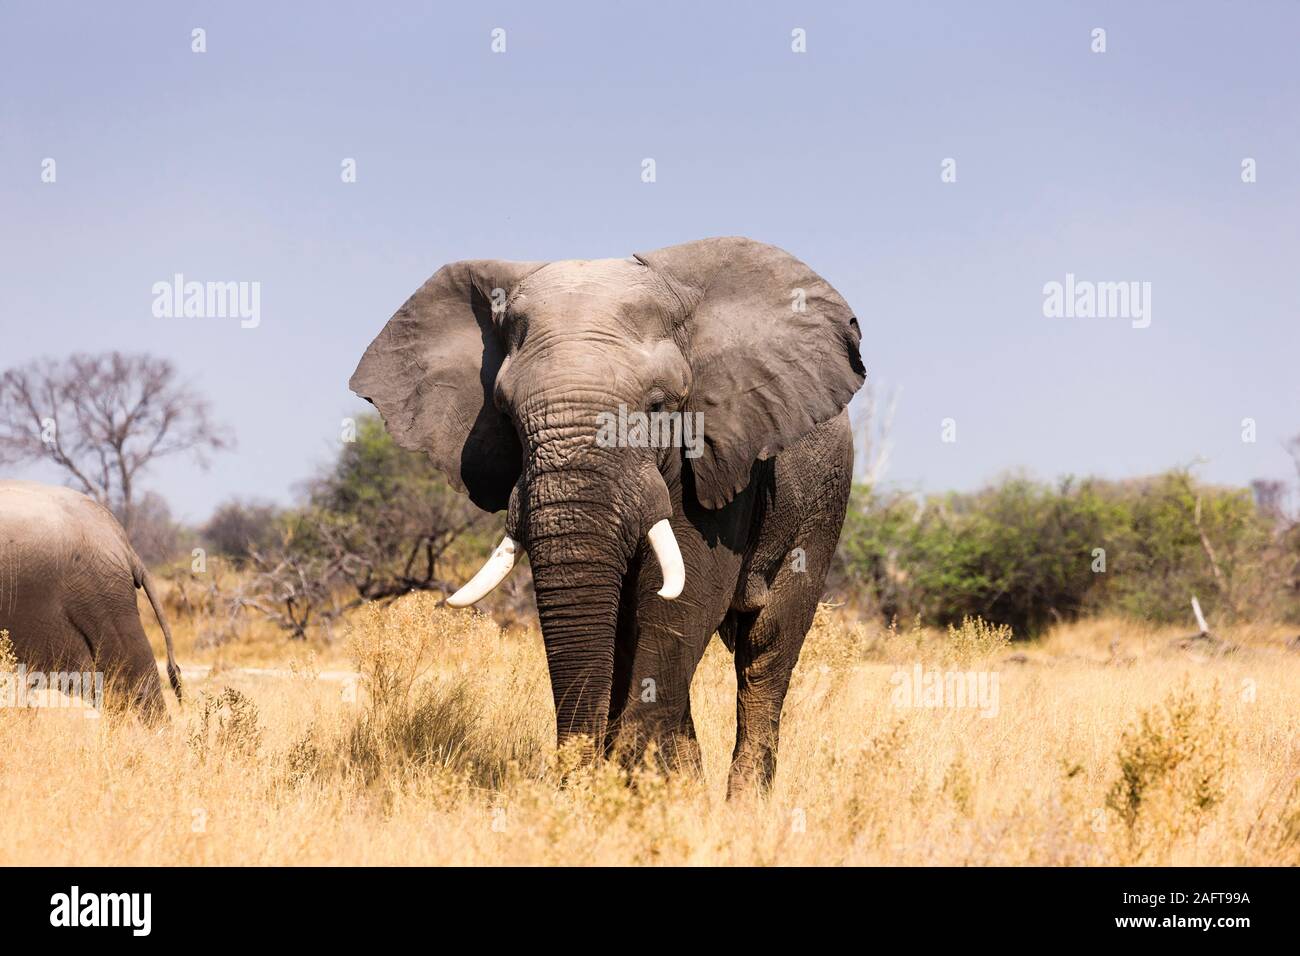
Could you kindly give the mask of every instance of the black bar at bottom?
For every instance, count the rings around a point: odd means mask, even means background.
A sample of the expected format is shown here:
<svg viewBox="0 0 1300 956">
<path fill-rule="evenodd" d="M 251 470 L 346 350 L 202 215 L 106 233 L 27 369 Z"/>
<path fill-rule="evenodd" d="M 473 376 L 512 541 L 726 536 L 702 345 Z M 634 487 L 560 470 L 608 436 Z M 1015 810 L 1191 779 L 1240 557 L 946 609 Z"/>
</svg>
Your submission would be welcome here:
<svg viewBox="0 0 1300 956">
<path fill-rule="evenodd" d="M 407 932 L 434 925 L 484 933 L 496 943 L 516 932 L 540 945 L 537 934 L 558 920 L 583 933 L 599 928 L 661 939 L 687 930 L 683 914 L 688 912 L 691 937 L 759 932 L 775 921 L 783 931 L 848 932 L 865 941 L 878 932 L 903 933 L 927 946 L 943 940 L 994 939 L 1033 930 L 1051 931 L 1053 939 L 1211 940 L 1222 944 L 1292 931 L 1297 881 L 1294 869 L 945 869 L 771 870 L 669 869 L 615 870 L 211 869 L 0 869 L 0 925 L 7 945 L 31 936 L 116 937 L 129 945 L 135 940 L 272 941 L 338 943 L 340 933 Z"/>
</svg>

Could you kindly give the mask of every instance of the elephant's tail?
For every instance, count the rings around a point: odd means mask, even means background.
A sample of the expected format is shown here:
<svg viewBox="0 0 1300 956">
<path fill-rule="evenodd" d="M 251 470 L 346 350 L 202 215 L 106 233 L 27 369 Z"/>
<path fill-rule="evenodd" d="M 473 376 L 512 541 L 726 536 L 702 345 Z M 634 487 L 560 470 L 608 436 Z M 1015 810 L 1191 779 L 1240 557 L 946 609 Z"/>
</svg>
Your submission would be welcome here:
<svg viewBox="0 0 1300 956">
<path fill-rule="evenodd" d="M 183 700 L 181 673 L 175 658 L 172 633 L 162 608 L 161 602 L 153 585 L 152 577 L 147 570 L 141 568 L 141 584 L 148 598 L 160 626 L 163 632 L 167 655 L 167 670 L 170 682 L 178 701 Z"/>
</svg>

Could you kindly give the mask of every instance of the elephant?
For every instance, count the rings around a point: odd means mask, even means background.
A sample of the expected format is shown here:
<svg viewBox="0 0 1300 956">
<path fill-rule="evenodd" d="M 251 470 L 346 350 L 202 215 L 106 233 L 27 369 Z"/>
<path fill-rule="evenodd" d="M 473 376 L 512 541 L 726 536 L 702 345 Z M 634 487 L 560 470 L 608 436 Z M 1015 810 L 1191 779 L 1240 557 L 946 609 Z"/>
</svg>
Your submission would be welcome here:
<svg viewBox="0 0 1300 956">
<path fill-rule="evenodd" d="M 846 406 L 865 380 L 858 322 L 843 297 L 805 264 L 779 248 L 741 237 L 693 241 L 623 258 L 545 262 L 466 260 L 443 266 L 402 305 L 364 352 L 349 386 L 376 408 L 398 446 L 426 452 L 453 485 L 486 512 L 505 511 L 505 537 L 478 574 L 446 601 L 451 607 L 474 604 L 505 578 L 522 550 L 529 558 L 556 715 L 557 742 L 578 738 L 585 757 L 641 761 L 650 742 L 664 768 L 700 771 L 700 753 L 689 701 L 693 675 L 714 633 L 735 657 L 737 726 L 727 794 L 767 790 L 774 776 L 783 701 L 821 595 L 846 512 L 853 471 L 853 443 Z"/>
<path fill-rule="evenodd" d="M 175 658 L 172 634 L 152 578 L 128 540 L 126 532 L 108 509 L 89 497 L 71 489 L 32 482 L 0 480 L 0 629 L 8 630 L 15 655 L 30 673 L 56 674 L 94 672 L 103 675 L 105 699 L 117 698 L 132 705 L 151 724 L 167 717 L 157 665 L 137 611 L 136 589 L 143 588 L 164 635 L 169 680 L 178 700 L 182 698 L 181 674 Z"/>
</svg>

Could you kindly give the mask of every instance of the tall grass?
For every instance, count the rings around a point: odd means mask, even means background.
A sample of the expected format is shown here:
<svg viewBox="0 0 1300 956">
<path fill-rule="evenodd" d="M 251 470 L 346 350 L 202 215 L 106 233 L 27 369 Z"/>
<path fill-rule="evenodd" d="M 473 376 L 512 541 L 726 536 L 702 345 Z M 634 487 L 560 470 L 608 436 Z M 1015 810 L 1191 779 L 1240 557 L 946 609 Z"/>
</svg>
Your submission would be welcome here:
<svg viewBox="0 0 1300 956">
<path fill-rule="evenodd" d="M 196 693 L 165 727 L 150 729 L 123 715 L 88 720 L 71 712 L 0 710 L 0 862 L 37 864 L 1300 864 L 1299 655 L 1284 649 L 1281 632 L 1261 627 L 1224 631 L 1240 650 L 1209 659 L 1170 646 L 1178 632 L 1096 618 L 1057 628 L 1038 641 L 1006 647 L 1004 633 L 972 620 L 951 634 L 921 627 L 881 628 L 824 610 L 817 618 L 787 700 L 777 779 L 771 794 L 727 803 L 723 795 L 734 729 L 734 679 L 730 655 L 714 640 L 693 685 L 693 712 L 706 763 L 703 778 L 661 776 L 649 762 L 629 776 L 613 766 L 574 769 L 575 754 L 553 751 L 553 712 L 540 637 L 534 630 L 504 633 L 483 616 L 439 608 L 429 596 L 413 595 L 388 608 L 368 608 L 353 619 L 347 645 L 315 647 L 316 658 L 269 677 L 227 667 L 190 683 Z M 890 679 L 917 666 L 996 673 L 1001 697 L 995 717 L 968 707 L 895 707 Z"/>
</svg>

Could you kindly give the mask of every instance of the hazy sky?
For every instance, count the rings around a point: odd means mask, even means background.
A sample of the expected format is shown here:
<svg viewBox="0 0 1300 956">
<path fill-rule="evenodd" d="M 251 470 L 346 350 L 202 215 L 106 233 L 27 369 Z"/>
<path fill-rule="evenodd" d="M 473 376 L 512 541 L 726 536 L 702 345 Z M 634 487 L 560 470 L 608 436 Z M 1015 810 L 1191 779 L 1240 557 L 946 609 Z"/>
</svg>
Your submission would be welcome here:
<svg viewBox="0 0 1300 956">
<path fill-rule="evenodd" d="M 444 262 L 475 257 L 546 259 L 619 256 L 706 236 L 742 234 L 788 248 L 832 282 L 858 313 L 868 374 L 883 393 L 900 387 L 888 480 L 927 490 L 974 487 L 1014 467 L 1047 479 L 1066 473 L 1135 476 L 1204 457 L 1203 477 L 1232 484 L 1291 472 L 1280 441 L 1300 431 L 1300 55 L 1300 3 L 1270 3 L 565 3 L 345 4 L 4 2 L 0 9 L 0 368 L 74 350 L 145 350 L 171 358 L 236 434 L 239 447 L 204 472 L 173 459 L 144 479 L 192 521 L 232 494 L 280 500 L 337 451 L 341 419 L 362 409 L 346 385 L 362 350 L 398 305 Z M 261 325 L 244 330 L 237 319 L 155 318 L 152 286 L 178 273 L 189 279 L 260 282 Z M 1045 318 L 1043 285 L 1078 280 L 1150 282 L 1150 327 L 1135 329 L 1127 318 Z M 207 53 L 190 52 L 193 28 L 206 29 Z M 356 159 L 357 183 L 340 181 L 344 158 Z M 793 29 L 806 30 L 807 53 L 791 52 Z M 43 159 L 56 159 L 57 182 L 41 182 Z M 641 182 L 642 159 L 655 159 L 657 182 Z M 957 442 L 941 442 L 942 419 L 955 419 Z M 1256 159 L 1257 183 L 1241 182 L 1245 157 Z M 493 28 L 506 30 L 506 53 L 491 52 Z M 1257 421 L 1257 442 L 1242 442 L 1242 419 Z M 940 181 L 944 159 L 956 159 L 957 182 Z M 1096 27 L 1106 29 L 1106 52 L 1091 52 Z"/>
</svg>

